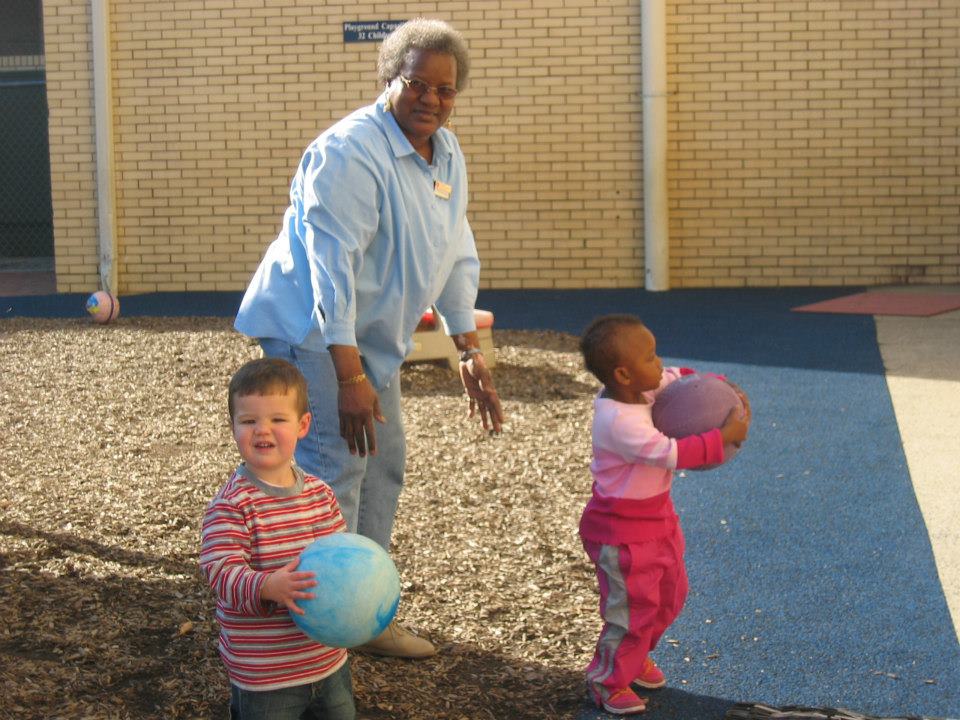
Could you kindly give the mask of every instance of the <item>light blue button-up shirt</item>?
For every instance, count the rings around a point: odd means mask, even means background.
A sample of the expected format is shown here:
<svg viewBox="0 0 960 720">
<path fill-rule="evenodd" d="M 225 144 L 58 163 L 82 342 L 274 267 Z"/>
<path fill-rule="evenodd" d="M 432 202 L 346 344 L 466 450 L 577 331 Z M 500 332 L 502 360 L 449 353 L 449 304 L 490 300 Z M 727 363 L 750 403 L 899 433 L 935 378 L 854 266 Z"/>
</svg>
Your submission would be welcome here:
<svg viewBox="0 0 960 720">
<path fill-rule="evenodd" d="M 472 231 L 466 218 L 467 182 L 465 159 L 454 134 L 442 127 L 433 137 L 433 161 L 430 165 L 414 149 L 385 105 L 385 93 L 372 105 L 359 109 L 324 132 L 306 149 L 290 189 L 290 201 L 279 235 L 269 246 L 245 293 L 235 323 L 235 329 L 251 337 L 276 339 L 317 351 L 334 344 L 357 346 L 373 385 L 383 388 L 412 348 L 412 335 L 426 308 L 435 303 L 451 335 L 475 330 L 474 309 L 479 279 L 479 263 Z"/>
</svg>

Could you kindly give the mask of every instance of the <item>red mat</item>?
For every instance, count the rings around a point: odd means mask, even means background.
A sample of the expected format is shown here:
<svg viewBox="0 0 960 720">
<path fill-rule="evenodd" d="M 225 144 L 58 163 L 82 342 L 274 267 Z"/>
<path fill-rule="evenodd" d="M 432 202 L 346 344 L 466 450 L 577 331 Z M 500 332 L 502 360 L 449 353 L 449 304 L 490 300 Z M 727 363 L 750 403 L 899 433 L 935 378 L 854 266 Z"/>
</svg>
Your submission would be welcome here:
<svg viewBox="0 0 960 720">
<path fill-rule="evenodd" d="M 793 311 L 802 312 L 837 313 L 928 317 L 960 308 L 960 293 L 885 292 L 881 291 L 872 291 L 837 298 L 793 308 Z"/>
</svg>

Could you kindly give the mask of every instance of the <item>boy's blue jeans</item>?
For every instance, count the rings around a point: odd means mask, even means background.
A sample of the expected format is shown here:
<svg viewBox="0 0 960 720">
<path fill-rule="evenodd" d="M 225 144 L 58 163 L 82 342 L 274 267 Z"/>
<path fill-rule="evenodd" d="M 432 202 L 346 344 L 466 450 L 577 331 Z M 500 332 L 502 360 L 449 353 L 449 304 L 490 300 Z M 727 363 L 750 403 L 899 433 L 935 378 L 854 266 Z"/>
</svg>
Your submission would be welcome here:
<svg viewBox="0 0 960 720">
<path fill-rule="evenodd" d="M 349 660 L 337 672 L 315 683 L 268 691 L 250 691 L 231 686 L 230 720 L 355 720 L 356 716 Z"/>
<path fill-rule="evenodd" d="M 328 352 L 311 351 L 272 339 L 261 339 L 260 343 L 265 355 L 290 361 L 307 379 L 310 411 L 312 418 L 309 434 L 298 443 L 295 460 L 306 473 L 314 475 L 330 485 L 336 496 L 349 531 L 369 537 L 389 552 L 393 523 L 404 478 L 406 445 L 401 412 L 399 370 L 394 376 L 387 387 L 378 391 L 381 412 L 388 422 L 382 424 L 374 421 L 377 455 L 363 457 L 351 455 L 346 442 L 341 436 L 338 403 L 339 388 L 332 360 Z"/>
</svg>

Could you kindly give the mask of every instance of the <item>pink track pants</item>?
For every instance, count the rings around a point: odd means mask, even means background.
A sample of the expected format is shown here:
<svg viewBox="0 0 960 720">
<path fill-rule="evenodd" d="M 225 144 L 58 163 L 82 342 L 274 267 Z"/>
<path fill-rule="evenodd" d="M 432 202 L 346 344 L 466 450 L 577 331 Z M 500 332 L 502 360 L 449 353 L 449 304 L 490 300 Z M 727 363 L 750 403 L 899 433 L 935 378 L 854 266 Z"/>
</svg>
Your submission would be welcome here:
<svg viewBox="0 0 960 720">
<path fill-rule="evenodd" d="M 601 615 L 604 621 L 593 659 L 586 670 L 587 683 L 605 699 L 615 691 L 627 687 L 642 672 L 647 656 L 656 646 L 661 636 L 682 610 L 688 591 L 688 581 L 683 558 L 685 543 L 678 522 L 673 533 L 661 539 L 623 545 L 607 545 L 583 540 L 584 549 L 595 565 L 599 586 Z"/>
</svg>

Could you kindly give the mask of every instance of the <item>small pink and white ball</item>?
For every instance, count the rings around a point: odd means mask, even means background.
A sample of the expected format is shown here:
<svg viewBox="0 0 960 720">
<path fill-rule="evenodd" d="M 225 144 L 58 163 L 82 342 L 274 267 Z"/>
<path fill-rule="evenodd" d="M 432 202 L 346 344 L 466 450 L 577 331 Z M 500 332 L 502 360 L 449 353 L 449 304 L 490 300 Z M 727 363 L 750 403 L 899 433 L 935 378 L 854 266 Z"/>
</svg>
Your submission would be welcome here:
<svg viewBox="0 0 960 720">
<path fill-rule="evenodd" d="M 96 291 L 86 300 L 86 310 L 94 321 L 100 324 L 106 324 L 115 319 L 119 315 L 120 307 L 119 301 L 115 296 L 108 292 L 104 291 Z"/>
<path fill-rule="evenodd" d="M 659 393 L 652 407 L 652 416 L 655 427 L 670 438 L 680 438 L 703 433 L 723 425 L 731 410 L 743 411 L 743 404 L 735 389 L 727 382 L 713 375 L 691 374 L 676 380 Z M 731 460 L 739 450 L 739 446 L 728 444 L 724 446 L 724 462 Z M 698 470 L 709 470 L 717 465 L 694 468 Z"/>
</svg>

